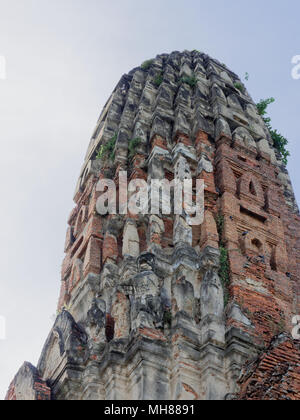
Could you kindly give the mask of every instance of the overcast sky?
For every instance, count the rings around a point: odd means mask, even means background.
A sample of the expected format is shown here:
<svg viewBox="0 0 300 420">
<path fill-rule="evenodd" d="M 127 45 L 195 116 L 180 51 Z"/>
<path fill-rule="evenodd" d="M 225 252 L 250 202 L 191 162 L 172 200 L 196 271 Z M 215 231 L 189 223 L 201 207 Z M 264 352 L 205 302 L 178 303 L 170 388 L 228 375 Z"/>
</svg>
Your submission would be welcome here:
<svg viewBox="0 0 300 420">
<path fill-rule="evenodd" d="M 7 80 L 0 80 L 0 179 L 1 183 L 0 316 L 5 317 L 7 325 L 7 339 L 0 341 L 0 400 L 4 396 L 10 382 L 25 359 L 36 364 L 43 345 L 52 325 L 60 286 L 60 270 L 63 254 L 67 218 L 73 206 L 72 199 L 78 175 L 94 126 L 102 108 L 122 74 L 160 53 L 166 53 L 176 50 L 201 50 L 225 63 L 242 77 L 247 71 L 250 75 L 247 87 L 255 100 L 274 96 L 277 102 L 269 108 L 273 125 L 289 138 L 291 157 L 288 165 L 299 203 L 300 196 L 299 165 L 300 147 L 300 81 L 291 78 L 292 57 L 300 54 L 300 0 L 211 0 L 109 0 L 0 0 L 0 55 L 6 58 Z"/>
</svg>

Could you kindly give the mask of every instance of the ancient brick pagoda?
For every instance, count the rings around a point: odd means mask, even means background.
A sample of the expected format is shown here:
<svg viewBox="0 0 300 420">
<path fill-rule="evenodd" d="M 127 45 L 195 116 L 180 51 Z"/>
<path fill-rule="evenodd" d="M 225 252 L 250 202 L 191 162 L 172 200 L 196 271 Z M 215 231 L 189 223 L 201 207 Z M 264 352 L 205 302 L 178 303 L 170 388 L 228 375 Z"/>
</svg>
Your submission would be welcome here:
<svg viewBox="0 0 300 420">
<path fill-rule="evenodd" d="M 47 340 L 37 367 L 25 362 L 9 388 L 7 399 L 110 400 L 130 399 L 147 400 L 300 399 L 300 343 L 291 337 L 293 316 L 300 314 L 300 218 L 288 173 L 265 125 L 253 101 L 237 76 L 222 64 L 202 53 L 194 51 L 161 55 L 122 77 L 102 112 L 91 140 L 75 193 L 76 206 L 69 217 L 58 316 Z M 144 215 L 120 215 L 100 216 L 95 209 L 98 193 L 95 186 L 100 178 L 118 179 L 119 171 L 127 171 L 129 179 L 173 179 L 179 177 L 205 180 L 205 218 L 201 226 L 189 226 L 184 216 Z"/>
</svg>

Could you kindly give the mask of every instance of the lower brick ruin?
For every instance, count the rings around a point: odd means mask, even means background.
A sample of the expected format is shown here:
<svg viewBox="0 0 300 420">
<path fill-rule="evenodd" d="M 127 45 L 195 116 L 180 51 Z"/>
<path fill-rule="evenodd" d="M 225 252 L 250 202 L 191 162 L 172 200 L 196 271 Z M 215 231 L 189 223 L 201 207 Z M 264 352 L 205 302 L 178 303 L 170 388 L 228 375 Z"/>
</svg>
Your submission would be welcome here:
<svg viewBox="0 0 300 420">
<path fill-rule="evenodd" d="M 7 395 L 7 400 L 124 400 L 300 400 L 299 341 L 292 339 L 292 318 L 300 313 L 300 218 L 289 176 L 267 128 L 258 113 L 255 104 L 235 74 L 222 64 L 201 52 L 186 52 L 161 55 L 123 76 L 110 97 L 99 119 L 90 143 L 74 196 L 75 206 L 69 217 L 57 318 L 45 345 L 37 368 L 25 363 L 12 382 Z M 95 186 L 100 179 L 118 180 L 121 171 L 128 171 L 128 180 L 143 179 L 149 182 L 153 179 L 203 179 L 205 186 L 205 211 L 203 224 L 190 227 L 185 215 L 98 215 L 95 205 L 100 194 Z"/>
</svg>

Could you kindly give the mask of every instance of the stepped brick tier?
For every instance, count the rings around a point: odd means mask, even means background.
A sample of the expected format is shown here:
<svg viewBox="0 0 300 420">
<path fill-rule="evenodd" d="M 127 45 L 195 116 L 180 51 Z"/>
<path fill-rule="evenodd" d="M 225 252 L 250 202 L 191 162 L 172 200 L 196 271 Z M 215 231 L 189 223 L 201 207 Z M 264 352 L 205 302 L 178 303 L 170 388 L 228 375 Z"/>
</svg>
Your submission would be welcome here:
<svg viewBox="0 0 300 420">
<path fill-rule="evenodd" d="M 149 400 L 300 399 L 299 342 L 291 338 L 293 316 L 300 314 L 300 217 L 289 176 L 269 133 L 253 101 L 238 77 L 224 65 L 201 52 L 186 52 L 160 55 L 122 77 L 103 110 L 89 145 L 74 197 L 76 205 L 69 218 L 65 249 L 66 255 L 62 267 L 62 283 L 57 318 L 45 345 L 37 368 L 27 363 L 23 366 L 10 386 L 6 399 L 109 400 Z M 98 215 L 95 204 L 100 194 L 95 188 L 99 179 L 110 178 L 118 183 L 120 171 L 127 171 L 129 181 L 135 179 L 203 179 L 205 184 L 205 216 L 202 225 L 190 227 L 184 215 Z M 113 144 L 112 153 L 103 153 L 107 144 Z"/>
</svg>

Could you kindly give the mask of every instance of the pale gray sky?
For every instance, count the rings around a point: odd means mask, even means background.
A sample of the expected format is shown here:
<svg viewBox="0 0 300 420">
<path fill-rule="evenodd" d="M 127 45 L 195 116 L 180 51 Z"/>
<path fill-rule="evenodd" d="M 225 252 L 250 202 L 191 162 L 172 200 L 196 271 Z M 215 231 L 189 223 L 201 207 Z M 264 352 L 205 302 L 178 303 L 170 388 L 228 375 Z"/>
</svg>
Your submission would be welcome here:
<svg viewBox="0 0 300 420">
<path fill-rule="evenodd" d="M 0 399 L 4 397 L 10 381 L 25 359 L 36 364 L 45 340 L 50 330 L 60 288 L 60 268 L 62 260 L 67 218 L 73 206 L 72 200 L 73 192 L 88 143 L 100 111 L 122 74 L 157 54 L 175 50 L 196 49 L 203 51 L 223 62 L 241 76 L 247 72 L 251 75 L 247 87 L 255 100 L 275 96 L 276 102 L 269 110 L 275 126 L 289 138 L 291 155 L 289 168 L 299 203 L 300 193 L 299 170 L 300 143 L 299 139 L 300 81 L 291 78 L 292 57 L 300 54 L 300 0 L 254 0 L 250 1 L 240 0 L 150 0 L 0 0 L 0 56 L 5 56 L 7 64 L 7 80 L 0 80 L 0 137 L 1 143 L 0 164 L 1 202 L 0 316 L 5 316 L 7 324 L 7 339 L 0 342 Z"/>
</svg>

